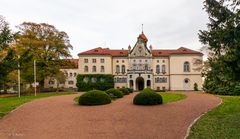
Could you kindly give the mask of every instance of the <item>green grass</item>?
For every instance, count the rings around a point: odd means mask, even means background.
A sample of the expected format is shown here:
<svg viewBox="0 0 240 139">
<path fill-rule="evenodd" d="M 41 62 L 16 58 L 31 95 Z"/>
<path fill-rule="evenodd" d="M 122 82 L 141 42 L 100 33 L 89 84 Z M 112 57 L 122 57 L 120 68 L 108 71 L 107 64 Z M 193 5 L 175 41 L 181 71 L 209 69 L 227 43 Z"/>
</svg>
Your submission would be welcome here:
<svg viewBox="0 0 240 139">
<path fill-rule="evenodd" d="M 178 101 L 186 98 L 186 95 L 178 93 L 158 93 L 162 96 L 163 100 L 163 103 L 168 103 Z"/>
<path fill-rule="evenodd" d="M 38 93 L 37 96 L 22 96 L 19 98 L 16 96 L 12 96 L 8 97 L 0 98 L 0 118 L 1 118 L 17 107 L 27 102 L 37 99 L 53 96 L 58 96 L 63 95 L 74 94 L 72 93 L 62 92 L 60 93 Z"/>
<path fill-rule="evenodd" d="M 240 97 L 228 96 L 221 96 L 222 100 L 223 100 L 223 104 L 204 115 L 200 120 L 196 122 L 196 123 L 192 128 L 189 136 L 188 139 L 239 139 L 240 137 Z"/>
</svg>

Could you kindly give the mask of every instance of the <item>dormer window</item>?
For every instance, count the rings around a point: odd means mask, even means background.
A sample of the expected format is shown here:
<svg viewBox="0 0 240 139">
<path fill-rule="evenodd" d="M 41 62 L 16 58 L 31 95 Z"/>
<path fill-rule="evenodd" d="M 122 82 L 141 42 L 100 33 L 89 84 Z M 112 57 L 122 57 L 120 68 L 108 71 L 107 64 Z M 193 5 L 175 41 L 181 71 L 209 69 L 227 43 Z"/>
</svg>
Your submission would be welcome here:
<svg viewBox="0 0 240 139">
<path fill-rule="evenodd" d="M 94 50 L 94 52 L 98 52 L 98 50 Z"/>
</svg>

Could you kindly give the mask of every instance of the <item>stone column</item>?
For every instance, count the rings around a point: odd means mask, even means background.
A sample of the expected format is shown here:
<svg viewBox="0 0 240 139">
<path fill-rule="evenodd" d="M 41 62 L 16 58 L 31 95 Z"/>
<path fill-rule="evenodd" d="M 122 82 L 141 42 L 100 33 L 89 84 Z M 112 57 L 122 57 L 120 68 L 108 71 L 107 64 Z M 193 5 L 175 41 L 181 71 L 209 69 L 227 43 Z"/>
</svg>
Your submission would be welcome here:
<svg viewBox="0 0 240 139">
<path fill-rule="evenodd" d="M 151 89 L 155 90 L 154 89 L 154 80 L 151 80 Z"/>
<path fill-rule="evenodd" d="M 137 91 L 136 84 L 136 80 L 137 79 L 133 80 L 133 90 Z"/>
<path fill-rule="evenodd" d="M 147 88 L 147 79 L 144 79 L 144 88 Z"/>
</svg>

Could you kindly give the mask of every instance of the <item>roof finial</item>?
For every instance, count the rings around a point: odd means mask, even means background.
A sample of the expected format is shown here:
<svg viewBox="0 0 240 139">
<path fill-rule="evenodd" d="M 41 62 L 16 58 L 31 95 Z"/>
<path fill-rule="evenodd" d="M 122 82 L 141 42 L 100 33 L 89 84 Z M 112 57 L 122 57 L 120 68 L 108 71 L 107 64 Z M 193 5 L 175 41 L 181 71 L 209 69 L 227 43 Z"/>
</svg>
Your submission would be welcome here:
<svg viewBox="0 0 240 139">
<path fill-rule="evenodd" d="M 142 35 L 143 33 L 143 23 L 142 25 Z"/>
</svg>

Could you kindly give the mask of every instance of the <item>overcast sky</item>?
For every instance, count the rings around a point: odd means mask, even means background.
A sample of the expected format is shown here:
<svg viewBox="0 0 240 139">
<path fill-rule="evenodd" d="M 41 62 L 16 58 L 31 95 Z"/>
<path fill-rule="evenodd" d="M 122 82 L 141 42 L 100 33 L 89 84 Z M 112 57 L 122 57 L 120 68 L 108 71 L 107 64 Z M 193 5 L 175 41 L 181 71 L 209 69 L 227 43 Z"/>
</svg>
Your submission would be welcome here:
<svg viewBox="0 0 240 139">
<path fill-rule="evenodd" d="M 3 15 L 13 28 L 25 21 L 29 21 L 39 23 L 43 22 L 54 25 L 58 29 L 65 32 L 69 35 L 71 43 L 74 47 L 71 53 L 76 58 L 78 53 L 96 47 L 108 47 L 112 49 L 127 49 L 128 45 L 134 45 L 138 36 L 141 32 L 141 24 L 144 24 L 144 34 L 149 38 L 148 45 L 153 45 L 153 49 L 175 49 L 181 47 L 181 46 L 196 50 L 200 50 L 201 44 L 198 39 L 198 31 L 201 29 L 206 29 L 206 24 L 208 20 L 207 14 L 203 10 L 203 1 L 201 0 L 152 0 L 0 0 L 0 15 Z"/>
</svg>

